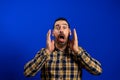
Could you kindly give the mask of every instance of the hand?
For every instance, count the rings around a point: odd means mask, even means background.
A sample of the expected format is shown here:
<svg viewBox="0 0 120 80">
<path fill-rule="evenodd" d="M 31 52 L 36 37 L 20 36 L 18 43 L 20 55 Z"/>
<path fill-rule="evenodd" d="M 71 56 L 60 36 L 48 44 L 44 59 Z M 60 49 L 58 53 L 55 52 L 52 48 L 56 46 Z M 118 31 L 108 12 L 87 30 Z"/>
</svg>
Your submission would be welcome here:
<svg viewBox="0 0 120 80">
<path fill-rule="evenodd" d="M 74 28 L 73 33 L 73 38 L 69 43 L 70 48 L 75 52 L 73 53 L 77 53 L 79 49 L 78 48 L 78 40 L 76 30 Z"/>
<path fill-rule="evenodd" d="M 51 30 L 49 30 L 47 34 L 46 47 L 46 51 L 47 53 L 51 53 L 54 49 L 54 40 L 51 41 L 50 34 L 51 36 Z"/>
</svg>

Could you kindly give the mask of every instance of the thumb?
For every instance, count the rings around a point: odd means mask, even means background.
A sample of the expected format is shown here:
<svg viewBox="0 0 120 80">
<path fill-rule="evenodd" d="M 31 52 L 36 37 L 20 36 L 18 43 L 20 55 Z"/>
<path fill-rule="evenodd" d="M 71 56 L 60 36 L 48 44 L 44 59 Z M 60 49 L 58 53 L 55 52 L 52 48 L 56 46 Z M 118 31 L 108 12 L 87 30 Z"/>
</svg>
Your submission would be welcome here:
<svg viewBox="0 0 120 80">
<path fill-rule="evenodd" d="M 54 45 L 54 40 L 51 41 L 52 45 Z"/>
<path fill-rule="evenodd" d="M 54 43 L 55 43 L 53 39 L 51 42 L 51 46 L 54 51 Z"/>
</svg>

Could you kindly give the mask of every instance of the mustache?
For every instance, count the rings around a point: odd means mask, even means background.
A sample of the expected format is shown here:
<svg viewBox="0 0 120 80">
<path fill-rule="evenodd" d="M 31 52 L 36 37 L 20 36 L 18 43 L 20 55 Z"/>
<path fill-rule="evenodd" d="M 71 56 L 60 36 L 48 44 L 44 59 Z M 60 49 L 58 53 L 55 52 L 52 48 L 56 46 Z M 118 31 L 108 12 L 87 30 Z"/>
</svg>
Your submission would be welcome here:
<svg viewBox="0 0 120 80">
<path fill-rule="evenodd" d="M 61 34 L 60 32 L 58 36 L 64 36 L 66 35 L 62 32 Z"/>
</svg>

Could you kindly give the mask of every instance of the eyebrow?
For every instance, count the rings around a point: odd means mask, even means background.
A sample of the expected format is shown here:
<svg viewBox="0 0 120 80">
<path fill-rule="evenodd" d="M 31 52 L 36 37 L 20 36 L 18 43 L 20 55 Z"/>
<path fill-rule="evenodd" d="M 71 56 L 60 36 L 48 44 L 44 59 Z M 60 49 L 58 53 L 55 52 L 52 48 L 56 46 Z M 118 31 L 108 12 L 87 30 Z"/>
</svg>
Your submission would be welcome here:
<svg viewBox="0 0 120 80">
<path fill-rule="evenodd" d="M 54 25 L 57 26 L 59 26 L 59 24 Z"/>
<path fill-rule="evenodd" d="M 68 27 L 68 24 L 64 23 L 61 25 L 67 25 Z M 59 24 L 54 25 L 57 26 L 59 26 Z"/>
<path fill-rule="evenodd" d="M 63 24 L 61 25 L 69 25 L 65 23 Z"/>
</svg>

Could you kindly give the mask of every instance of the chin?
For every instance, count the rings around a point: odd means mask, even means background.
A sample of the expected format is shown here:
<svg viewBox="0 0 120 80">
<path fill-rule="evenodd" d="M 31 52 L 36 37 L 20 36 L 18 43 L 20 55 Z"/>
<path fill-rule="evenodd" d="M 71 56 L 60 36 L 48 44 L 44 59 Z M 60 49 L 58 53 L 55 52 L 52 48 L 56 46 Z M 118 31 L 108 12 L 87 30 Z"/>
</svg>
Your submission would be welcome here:
<svg viewBox="0 0 120 80">
<path fill-rule="evenodd" d="M 63 42 L 58 42 L 59 45 L 66 45 L 67 43 L 67 41 Z"/>
</svg>

